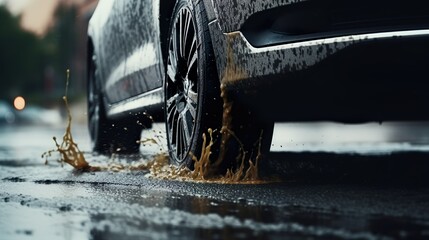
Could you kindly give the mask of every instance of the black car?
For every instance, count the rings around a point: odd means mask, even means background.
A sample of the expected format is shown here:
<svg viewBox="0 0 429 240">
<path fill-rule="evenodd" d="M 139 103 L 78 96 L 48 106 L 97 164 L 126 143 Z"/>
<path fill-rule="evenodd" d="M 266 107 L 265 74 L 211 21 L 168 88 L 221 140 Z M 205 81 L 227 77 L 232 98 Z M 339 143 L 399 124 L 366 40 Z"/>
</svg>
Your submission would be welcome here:
<svg viewBox="0 0 429 240">
<path fill-rule="evenodd" d="M 426 71 L 429 67 L 429 14 L 427 1 L 419 0 L 399 1 L 377 0 L 346 1 L 340 0 L 184 0 L 170 1 L 148 0 L 111 1 L 101 0 L 90 22 L 88 33 L 88 81 L 89 125 L 94 151 L 111 153 L 117 151 L 131 153 L 139 151 L 140 130 L 150 127 L 153 121 L 165 121 L 170 158 L 173 164 L 192 166 L 191 155 L 200 156 L 204 144 L 202 136 L 210 129 L 215 130 L 213 137 L 216 146 L 212 158 L 231 158 L 242 148 L 249 155 L 269 151 L 275 121 L 335 121 L 347 123 L 396 120 L 429 120 L 429 84 Z"/>
</svg>

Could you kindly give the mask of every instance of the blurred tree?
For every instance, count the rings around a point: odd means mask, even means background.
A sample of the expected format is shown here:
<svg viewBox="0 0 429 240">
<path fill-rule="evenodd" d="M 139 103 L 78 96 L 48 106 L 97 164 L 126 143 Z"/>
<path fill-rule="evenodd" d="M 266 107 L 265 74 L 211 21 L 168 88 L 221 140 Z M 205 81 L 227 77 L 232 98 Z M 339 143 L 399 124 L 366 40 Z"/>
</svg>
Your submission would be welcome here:
<svg viewBox="0 0 429 240">
<path fill-rule="evenodd" d="M 0 85 L 0 97 L 10 99 L 17 95 L 22 95 L 26 96 L 31 95 L 33 96 L 41 93 L 43 88 L 43 72 L 41 71 L 45 64 L 45 60 L 48 56 L 44 49 L 43 42 L 33 34 L 29 32 L 22 30 L 19 24 L 19 17 L 14 16 L 4 7 L 0 5 Z"/>
<path fill-rule="evenodd" d="M 87 1 L 88 3 L 82 5 L 76 4 L 69 4 L 65 1 L 61 1 L 56 10 L 51 26 L 43 36 L 38 36 L 21 28 L 20 23 L 21 18 L 10 13 L 6 6 L 0 4 L 0 99 L 12 100 L 16 95 L 22 95 L 31 103 L 39 103 L 48 105 L 61 103 L 60 98 L 64 92 L 66 69 L 71 69 L 71 82 L 69 94 L 70 98 L 83 96 L 85 87 L 86 37 L 86 28 L 90 15 L 95 8 L 97 1 Z M 81 11 L 83 6 L 89 7 L 85 10 Z"/>
<path fill-rule="evenodd" d="M 22 29 L 20 25 L 20 18 L 11 14 L 6 7 L 0 5 L 0 98 L 10 100 L 18 95 L 22 95 L 33 102 L 42 103 L 56 102 L 60 98 L 64 92 L 65 77 L 66 70 L 70 69 L 72 73 L 72 78 L 74 72 L 72 60 L 76 52 L 76 21 L 77 9 L 72 5 L 60 4 L 56 11 L 52 26 L 44 36 L 39 37 L 32 33 Z"/>
<path fill-rule="evenodd" d="M 49 30 L 43 39 L 43 43 L 47 52 L 50 57 L 45 68 L 44 76 L 45 86 L 45 91 L 49 91 L 51 89 L 46 89 L 46 85 L 52 84 L 54 86 L 50 86 L 54 91 L 54 97 L 63 94 L 65 81 L 65 74 L 67 69 L 70 69 L 73 77 L 75 72 L 73 68 L 72 60 L 76 49 L 76 35 L 75 30 L 77 10 L 74 6 L 60 4 L 55 13 L 54 25 Z M 71 84 L 71 88 L 73 88 L 75 84 Z"/>
</svg>

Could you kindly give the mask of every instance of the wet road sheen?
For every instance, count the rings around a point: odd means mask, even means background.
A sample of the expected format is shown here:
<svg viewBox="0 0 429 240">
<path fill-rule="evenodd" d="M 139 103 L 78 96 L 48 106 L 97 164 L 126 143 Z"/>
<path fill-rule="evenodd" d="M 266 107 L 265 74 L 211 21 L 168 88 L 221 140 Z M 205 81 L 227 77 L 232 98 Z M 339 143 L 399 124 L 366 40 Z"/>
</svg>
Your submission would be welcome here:
<svg viewBox="0 0 429 240">
<path fill-rule="evenodd" d="M 62 167 L 52 159 L 47 166 L 39 155 L 53 147 L 52 136 L 63 136 L 63 127 L 0 127 L 0 239 L 279 239 L 429 239 L 429 188 L 425 185 L 368 183 L 333 181 L 309 181 L 293 179 L 256 185 L 201 183 L 184 182 L 147 178 L 147 171 L 110 171 L 90 173 L 78 173 L 68 166 Z M 84 126 L 75 126 L 73 131 L 76 141 L 90 163 L 120 162 L 127 163 L 136 157 L 98 156 L 89 152 L 87 133 Z M 142 155 L 137 157 L 141 162 L 151 160 L 151 154 L 159 152 L 159 146 L 148 146 Z"/>
</svg>

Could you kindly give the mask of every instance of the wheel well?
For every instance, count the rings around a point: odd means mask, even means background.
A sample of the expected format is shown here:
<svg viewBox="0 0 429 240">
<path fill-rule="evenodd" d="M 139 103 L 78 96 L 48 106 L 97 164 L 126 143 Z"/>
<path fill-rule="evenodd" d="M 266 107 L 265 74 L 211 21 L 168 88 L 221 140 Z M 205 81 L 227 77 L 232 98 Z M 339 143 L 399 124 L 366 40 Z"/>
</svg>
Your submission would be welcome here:
<svg viewBox="0 0 429 240">
<path fill-rule="evenodd" d="M 160 32 L 161 48 L 163 56 L 164 66 L 166 63 L 167 56 L 168 42 L 168 38 L 169 30 L 171 19 L 176 1 L 176 0 L 173 1 L 169 0 L 160 0 L 160 15 L 159 19 L 160 23 Z"/>
</svg>

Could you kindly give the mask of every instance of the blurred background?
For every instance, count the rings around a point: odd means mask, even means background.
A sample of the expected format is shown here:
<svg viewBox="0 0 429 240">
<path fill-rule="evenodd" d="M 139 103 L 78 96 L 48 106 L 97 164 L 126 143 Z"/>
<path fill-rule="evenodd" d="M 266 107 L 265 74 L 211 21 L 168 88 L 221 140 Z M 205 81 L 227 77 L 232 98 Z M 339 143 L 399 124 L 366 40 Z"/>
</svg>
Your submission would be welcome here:
<svg viewBox="0 0 429 240">
<path fill-rule="evenodd" d="M 73 105 L 74 110 L 79 112 L 75 117 L 75 121 L 85 121 L 86 105 L 85 101 L 86 87 L 85 79 L 86 69 L 86 49 L 87 39 L 86 34 L 88 22 L 97 4 L 98 0 L 0 0 L 0 123 L 20 123 L 35 122 L 51 124 L 60 122 L 64 114 L 62 96 L 64 95 L 66 79 L 66 70 L 70 69 L 71 73 L 69 91 L 69 98 Z"/>
</svg>

